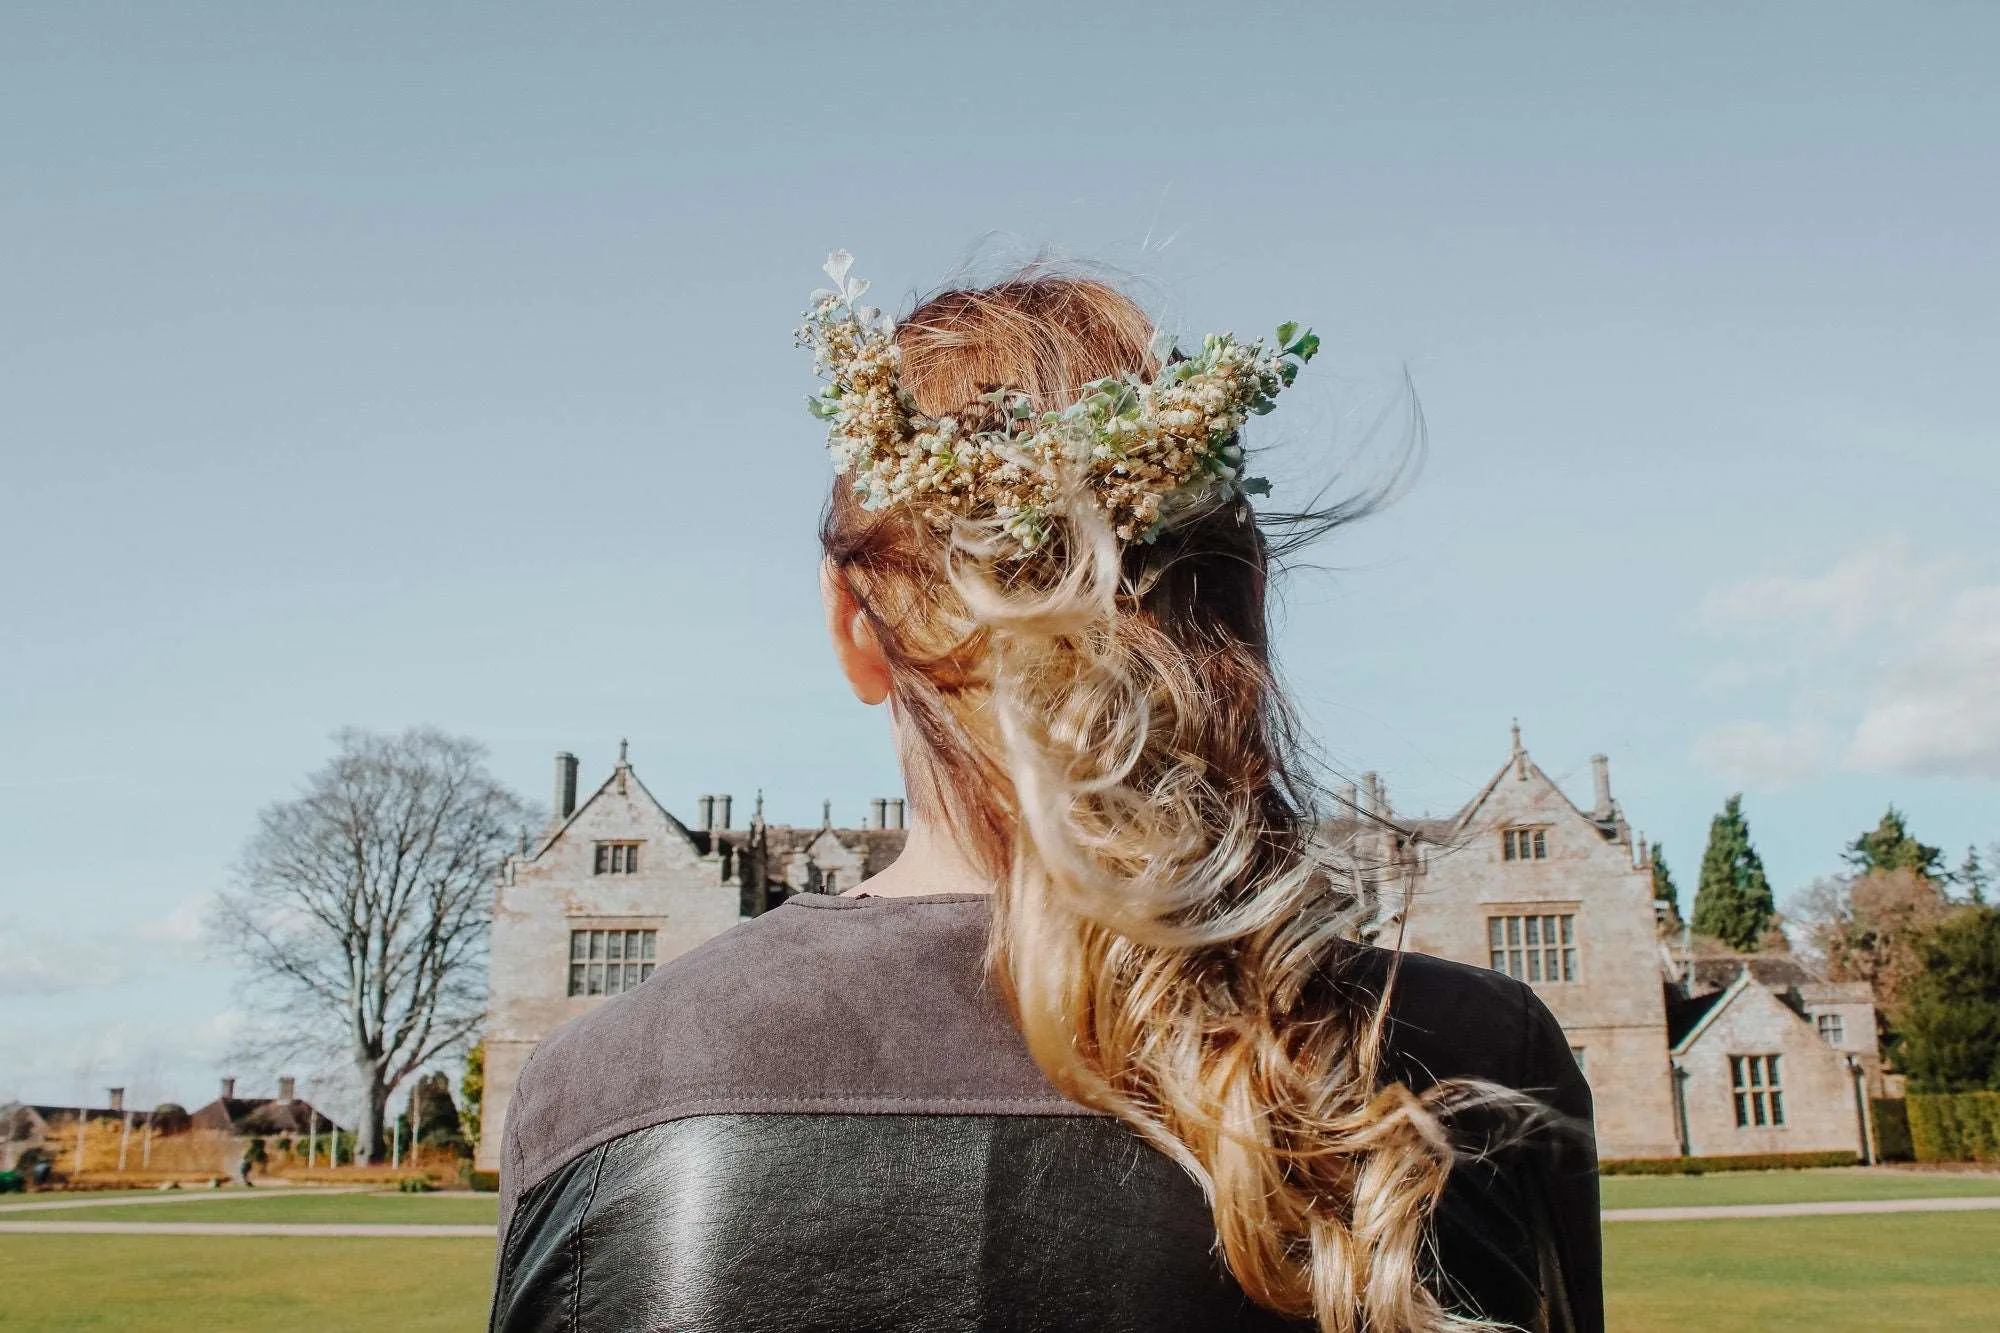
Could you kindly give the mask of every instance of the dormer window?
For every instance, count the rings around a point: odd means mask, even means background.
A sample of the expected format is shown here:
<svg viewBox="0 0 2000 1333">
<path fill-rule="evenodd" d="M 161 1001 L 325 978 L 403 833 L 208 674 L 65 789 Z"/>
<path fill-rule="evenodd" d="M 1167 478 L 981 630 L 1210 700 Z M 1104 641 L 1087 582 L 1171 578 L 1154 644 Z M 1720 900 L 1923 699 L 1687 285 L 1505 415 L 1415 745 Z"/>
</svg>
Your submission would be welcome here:
<svg viewBox="0 0 2000 1333">
<path fill-rule="evenodd" d="M 599 842 L 595 844 L 594 874 L 632 874 L 638 871 L 640 842 Z"/>
<path fill-rule="evenodd" d="M 1547 829 L 1540 827 L 1522 827 L 1502 830 L 1503 861 L 1543 860 L 1547 858 Z"/>
</svg>

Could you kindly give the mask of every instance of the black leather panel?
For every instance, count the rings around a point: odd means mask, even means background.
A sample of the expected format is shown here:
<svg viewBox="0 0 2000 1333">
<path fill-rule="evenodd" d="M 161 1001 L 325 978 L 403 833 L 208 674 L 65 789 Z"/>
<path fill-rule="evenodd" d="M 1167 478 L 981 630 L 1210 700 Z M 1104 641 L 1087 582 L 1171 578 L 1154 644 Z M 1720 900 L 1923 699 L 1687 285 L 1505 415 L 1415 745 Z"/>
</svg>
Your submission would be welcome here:
<svg viewBox="0 0 2000 1333">
<path fill-rule="evenodd" d="M 1248 1303 L 1213 1252 L 1210 1215 L 1197 1187 L 1177 1166 L 1115 1122 L 1096 1117 L 720 1115 L 678 1120 L 631 1134 L 582 1156 L 523 1197 L 510 1226 L 491 1327 L 508 1333 L 647 1330 L 677 1333 L 960 1333 L 1244 1331 L 1300 1328 Z M 1505 1209 L 1530 1207 L 1497 1166 L 1467 1171 L 1467 1189 L 1453 1189 L 1440 1224 L 1441 1259 L 1462 1307 L 1534 1328 L 1540 1300 L 1531 1227 Z"/>
</svg>

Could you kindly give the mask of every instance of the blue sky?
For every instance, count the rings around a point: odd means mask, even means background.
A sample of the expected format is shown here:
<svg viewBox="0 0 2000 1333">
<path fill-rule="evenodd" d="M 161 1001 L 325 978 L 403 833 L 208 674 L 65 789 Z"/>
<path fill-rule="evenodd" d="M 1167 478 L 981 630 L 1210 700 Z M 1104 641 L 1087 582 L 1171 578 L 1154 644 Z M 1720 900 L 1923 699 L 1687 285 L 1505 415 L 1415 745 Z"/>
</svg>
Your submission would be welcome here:
<svg viewBox="0 0 2000 1333">
<path fill-rule="evenodd" d="M 1989 67 L 2000 24 L 1990 6 L 1474 6 L 774 5 L 491 11 L 380 5 L 9 6 L 0 31 L 0 838 L 0 1094 L 59 1100 L 121 1082 L 142 1099 L 208 1097 L 235 1023 L 227 960 L 202 956 L 193 928 L 263 805 L 323 760 L 336 727 L 434 724 L 485 740 L 501 777 L 544 799 L 554 750 L 576 749 L 594 782 L 626 736 L 647 784 L 687 818 L 700 791 L 766 792 L 774 819 L 813 821 L 825 795 L 849 821 L 896 780 L 881 720 L 844 696 L 819 638 L 812 529 L 827 476 L 790 332 L 826 250 L 845 245 L 890 304 L 1046 249 L 1104 265 L 1182 333 L 1312 322 L 1327 350 L 1258 437 L 1285 492 L 1387 466 L 1399 433 L 1369 426 L 1412 377 L 1430 430 L 1424 470 L 1399 504 L 1340 536 L 1286 587 L 1282 662 L 1334 764 L 1381 771 L 1404 812 L 1453 809 L 1503 761 L 1512 716 L 1539 762 L 1587 797 L 1589 754 L 1605 750 L 1625 810 L 1690 884 L 1709 816 L 1738 789 L 1781 895 L 1838 869 L 1839 846 L 1893 801 L 1950 853 L 2000 837 L 2000 412 L 1992 367 L 2000 360 L 2000 98 Z"/>
</svg>

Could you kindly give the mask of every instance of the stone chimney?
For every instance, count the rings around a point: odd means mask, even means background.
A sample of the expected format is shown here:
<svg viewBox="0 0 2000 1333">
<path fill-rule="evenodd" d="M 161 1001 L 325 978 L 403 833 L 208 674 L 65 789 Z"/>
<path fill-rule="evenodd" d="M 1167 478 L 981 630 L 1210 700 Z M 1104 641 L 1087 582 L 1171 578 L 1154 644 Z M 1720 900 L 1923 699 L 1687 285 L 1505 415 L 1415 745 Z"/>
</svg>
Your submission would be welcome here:
<svg viewBox="0 0 2000 1333">
<path fill-rule="evenodd" d="M 225 1101 L 234 1099 L 236 1079 L 232 1076 L 226 1076 L 220 1079 L 220 1098 Z"/>
<path fill-rule="evenodd" d="M 1368 813 L 1378 818 L 1385 819 L 1389 817 L 1389 812 L 1385 789 L 1379 775 L 1370 771 L 1363 776 L 1365 808 Z"/>
<path fill-rule="evenodd" d="M 554 818 L 559 822 L 568 820 L 576 810 L 578 761 L 574 754 L 564 751 L 555 755 L 555 786 L 553 804 Z"/>
<path fill-rule="evenodd" d="M 116 1113 L 122 1113 L 124 1109 L 124 1087 L 112 1087 L 107 1089 L 109 1109 Z"/>
<path fill-rule="evenodd" d="M 906 826 L 906 798 L 892 798 L 889 803 L 889 809 L 892 827 L 903 830 Z"/>
<path fill-rule="evenodd" d="M 888 805 L 887 798 L 878 798 L 870 799 L 869 806 L 868 827 L 876 829 L 888 828 L 887 817 Z"/>
<path fill-rule="evenodd" d="M 296 1080 L 291 1076 L 281 1076 L 278 1081 L 279 1089 L 278 1098 L 279 1102 L 288 1104 L 295 1100 Z"/>
<path fill-rule="evenodd" d="M 727 793 L 715 796 L 715 827 L 725 831 L 732 828 L 732 795 Z"/>
<path fill-rule="evenodd" d="M 703 794 L 698 799 L 698 825 L 701 830 L 707 831 L 715 829 L 715 797 L 710 794 Z"/>
<path fill-rule="evenodd" d="M 1358 788 L 1354 782 L 1345 782 L 1339 787 L 1337 795 L 1341 808 L 1340 817 L 1358 816 L 1360 812 L 1358 801 Z"/>
<path fill-rule="evenodd" d="M 1610 821 L 1614 816 L 1615 811 L 1608 770 L 1608 757 L 1602 753 L 1591 756 L 1595 793 L 1595 805 L 1591 816 L 1598 821 Z"/>
</svg>

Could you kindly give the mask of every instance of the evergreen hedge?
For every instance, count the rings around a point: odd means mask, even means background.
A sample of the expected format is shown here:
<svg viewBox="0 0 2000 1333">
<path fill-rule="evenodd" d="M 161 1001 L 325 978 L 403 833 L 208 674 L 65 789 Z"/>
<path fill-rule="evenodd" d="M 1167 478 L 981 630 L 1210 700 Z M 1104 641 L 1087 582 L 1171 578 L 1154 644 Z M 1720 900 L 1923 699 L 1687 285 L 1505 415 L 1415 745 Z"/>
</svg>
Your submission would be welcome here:
<svg viewBox="0 0 2000 1333">
<path fill-rule="evenodd" d="M 1697 1175 L 1715 1172 L 1805 1169 L 1854 1166 L 1859 1163 L 1859 1155 L 1851 1150 L 1801 1153 L 1757 1154 L 1711 1157 L 1687 1157 L 1611 1160 L 1600 1163 L 1600 1175 Z"/>
<path fill-rule="evenodd" d="M 1915 1152 L 1911 1135 L 1911 1124 L 1906 1100 L 1902 1098 L 1872 1098 L 1870 1102 L 1871 1117 L 1873 1122 L 1877 1160 L 1887 1162 L 1905 1162 L 1915 1160 Z"/>
<path fill-rule="evenodd" d="M 1984 1091 L 1952 1094 L 1911 1094 L 1906 1098 L 1910 1136 L 1916 1160 L 1927 1162 L 1959 1162 L 2000 1163 L 2000 1092 Z"/>
</svg>

